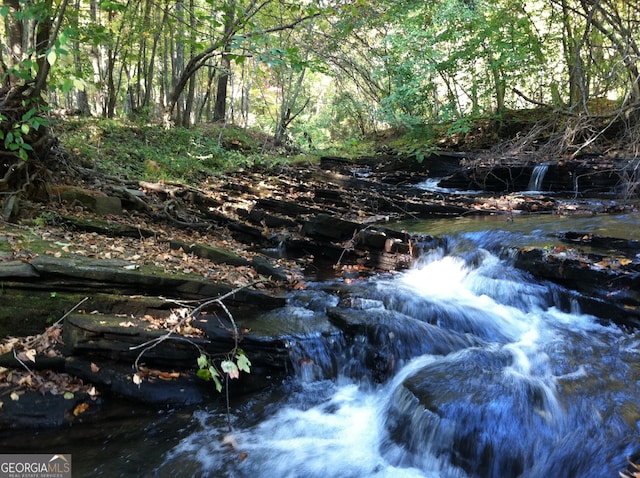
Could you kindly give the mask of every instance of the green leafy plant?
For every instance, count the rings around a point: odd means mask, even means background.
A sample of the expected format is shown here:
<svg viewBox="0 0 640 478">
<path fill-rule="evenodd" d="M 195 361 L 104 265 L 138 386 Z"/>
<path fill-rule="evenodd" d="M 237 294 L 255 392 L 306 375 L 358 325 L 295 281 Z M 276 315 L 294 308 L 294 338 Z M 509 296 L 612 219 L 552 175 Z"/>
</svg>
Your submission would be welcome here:
<svg viewBox="0 0 640 478">
<path fill-rule="evenodd" d="M 218 392 L 222 392 L 222 385 L 221 378 L 225 376 L 231 379 L 237 379 L 240 375 L 240 371 L 250 373 L 251 362 L 247 357 L 244 351 L 240 349 L 236 349 L 234 354 L 225 358 L 217 364 L 206 354 L 203 352 L 197 360 L 198 368 L 197 376 L 206 381 L 213 381 Z"/>
<path fill-rule="evenodd" d="M 15 152 L 21 159 L 26 161 L 33 149 L 28 140 L 29 134 L 33 131 L 38 131 L 41 127 L 49 125 L 47 119 L 39 115 L 39 108 L 33 107 L 24 113 L 18 121 L 15 121 L 7 127 L 3 125 L 0 129 L 0 140 L 4 140 L 4 148 L 8 151 Z M 0 115 L 0 125 L 11 122 L 5 115 Z"/>
</svg>

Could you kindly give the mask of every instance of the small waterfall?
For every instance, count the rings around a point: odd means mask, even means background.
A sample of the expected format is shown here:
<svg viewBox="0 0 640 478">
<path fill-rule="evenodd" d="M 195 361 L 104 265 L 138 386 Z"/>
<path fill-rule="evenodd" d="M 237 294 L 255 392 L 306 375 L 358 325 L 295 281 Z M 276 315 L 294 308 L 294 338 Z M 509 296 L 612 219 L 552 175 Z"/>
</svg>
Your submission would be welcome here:
<svg viewBox="0 0 640 478">
<path fill-rule="evenodd" d="M 638 452 L 640 414 L 636 385 L 640 380 L 640 334 L 630 335 L 617 328 L 603 325 L 590 316 L 559 310 L 552 290 L 488 251 L 452 255 L 441 249 L 402 274 L 340 289 L 340 293 L 353 295 L 349 307 L 319 290 L 292 295 L 282 324 L 320 319 L 325 312 L 332 323 L 341 324 L 345 334 L 300 334 L 288 344 L 295 374 L 270 397 L 257 396 L 237 411 L 231 447 L 221 444 L 220 437 L 228 433 L 223 409 L 204 412 L 205 424 L 173 446 L 158 469 L 161 477 L 190 470 L 192 476 L 232 476 L 243 478 L 278 476 L 314 478 L 337 476 L 348 478 L 518 478 L 594 476 L 612 476 L 627 466 L 627 458 Z"/>
<path fill-rule="evenodd" d="M 542 183 L 550 165 L 544 163 L 536 165 L 533 169 L 532 174 L 528 184 L 528 191 L 542 191 Z"/>
</svg>

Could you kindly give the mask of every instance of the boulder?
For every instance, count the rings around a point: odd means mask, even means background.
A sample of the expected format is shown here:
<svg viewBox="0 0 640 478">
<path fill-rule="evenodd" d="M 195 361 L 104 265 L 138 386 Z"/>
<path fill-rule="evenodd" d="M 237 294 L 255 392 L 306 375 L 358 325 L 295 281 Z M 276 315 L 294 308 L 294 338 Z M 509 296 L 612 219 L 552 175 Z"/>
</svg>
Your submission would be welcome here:
<svg viewBox="0 0 640 478">
<path fill-rule="evenodd" d="M 74 186 L 57 186 L 52 188 L 52 195 L 70 204 L 78 204 L 89 211 L 93 212 L 100 215 L 120 215 L 122 212 L 122 204 L 119 197 L 109 196 L 99 191 L 82 188 Z"/>
</svg>

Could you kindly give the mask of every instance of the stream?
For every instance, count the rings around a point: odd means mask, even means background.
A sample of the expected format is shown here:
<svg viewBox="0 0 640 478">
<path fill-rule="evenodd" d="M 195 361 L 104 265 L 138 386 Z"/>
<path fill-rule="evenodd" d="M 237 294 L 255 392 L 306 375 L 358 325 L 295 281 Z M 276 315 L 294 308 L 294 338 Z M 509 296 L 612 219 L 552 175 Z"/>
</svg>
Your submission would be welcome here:
<svg viewBox="0 0 640 478">
<path fill-rule="evenodd" d="M 334 306 L 344 290 L 366 303 L 373 313 L 399 317 L 384 329 L 376 359 L 384 361 L 385 379 L 370 374 L 369 336 L 355 334 L 350 341 L 319 336 L 316 343 L 293 358 L 295 375 L 273 389 L 231 403 L 233 432 L 229 433 L 224 401 L 192 409 L 151 411 L 133 407 L 113 410 L 113 418 L 96 427 L 78 425 L 61 431 L 12 432 L 12 441 L 3 440 L 4 453 L 20 450 L 52 450 L 73 454 L 74 476 L 173 477 L 451 477 L 614 477 L 628 466 L 627 459 L 640 451 L 640 336 L 579 312 L 576 306 L 560 305 L 558 286 L 537 281 L 510 264 L 508 247 L 550 243 L 553 232 L 586 230 L 603 235 L 632 238 L 640 229 L 640 214 L 562 219 L 550 216 L 518 217 L 507 222 L 504 217 L 420 221 L 401 225 L 407 230 L 447 236 L 447 250 L 428 251 L 411 271 L 348 284 L 328 281 L 312 285 L 316 300 L 312 310 L 293 292 L 288 307 L 300 318 Z"/>
</svg>

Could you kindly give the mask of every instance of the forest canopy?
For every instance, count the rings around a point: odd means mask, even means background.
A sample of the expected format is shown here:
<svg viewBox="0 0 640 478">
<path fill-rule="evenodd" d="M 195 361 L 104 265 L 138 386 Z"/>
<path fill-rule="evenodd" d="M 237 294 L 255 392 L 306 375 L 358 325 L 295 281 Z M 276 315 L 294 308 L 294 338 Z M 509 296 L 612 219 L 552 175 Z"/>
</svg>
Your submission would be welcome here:
<svg viewBox="0 0 640 478">
<path fill-rule="evenodd" d="M 0 10 L 2 45 L 0 52 L 0 118 L 4 157 L 35 158 L 42 151 L 37 132 L 45 129 L 44 113 L 53 111 L 110 118 L 123 117 L 187 127 L 211 121 L 258 127 L 272 136 L 274 144 L 344 140 L 388 128 L 417 128 L 432 123 L 445 124 L 451 132 L 466 131 L 472 118 L 543 105 L 576 117 L 601 114 L 601 108 L 633 122 L 640 95 L 640 6 L 625 0 L 562 0 L 540 1 L 500 0 L 376 0 L 259 0 L 3 0 Z"/>
</svg>

